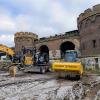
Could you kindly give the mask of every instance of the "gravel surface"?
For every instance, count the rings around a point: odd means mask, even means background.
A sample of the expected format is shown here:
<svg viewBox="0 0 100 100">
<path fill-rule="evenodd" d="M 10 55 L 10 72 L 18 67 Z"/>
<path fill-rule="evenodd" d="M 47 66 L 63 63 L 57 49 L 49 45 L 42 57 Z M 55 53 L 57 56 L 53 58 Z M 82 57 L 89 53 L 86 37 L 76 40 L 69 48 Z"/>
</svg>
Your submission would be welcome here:
<svg viewBox="0 0 100 100">
<path fill-rule="evenodd" d="M 96 76 L 92 75 L 84 77 L 83 79 L 79 81 L 75 80 L 62 79 L 58 79 L 56 78 L 54 73 L 41 74 L 37 73 L 25 73 L 19 72 L 16 77 L 13 77 L 9 76 L 9 73 L 2 71 L 0 71 L 0 100 L 93 100 L 100 100 L 97 98 L 100 98 L 100 87 L 99 89 L 100 83 L 100 76 L 94 75 Z M 92 95 L 94 98 L 91 99 Z M 92 91 L 93 91 L 93 93 L 89 92 Z"/>
</svg>

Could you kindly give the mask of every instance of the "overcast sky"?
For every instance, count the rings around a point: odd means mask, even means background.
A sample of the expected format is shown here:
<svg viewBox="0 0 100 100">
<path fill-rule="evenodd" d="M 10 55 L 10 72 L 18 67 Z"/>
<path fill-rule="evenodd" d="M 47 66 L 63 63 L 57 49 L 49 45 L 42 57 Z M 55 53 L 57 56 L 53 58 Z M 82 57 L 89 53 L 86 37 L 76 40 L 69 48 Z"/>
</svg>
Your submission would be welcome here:
<svg viewBox="0 0 100 100">
<path fill-rule="evenodd" d="M 90 8 L 94 5 L 99 4 L 100 4 L 100 0 L 0 0 L 0 44 L 4 44 L 10 46 L 14 46 L 14 34 L 17 32 L 23 31 L 37 33 L 38 36 L 41 37 L 48 36 L 65 32 L 70 31 L 77 29 L 77 17 L 78 17 L 80 13 L 84 12 L 85 9 Z"/>
</svg>

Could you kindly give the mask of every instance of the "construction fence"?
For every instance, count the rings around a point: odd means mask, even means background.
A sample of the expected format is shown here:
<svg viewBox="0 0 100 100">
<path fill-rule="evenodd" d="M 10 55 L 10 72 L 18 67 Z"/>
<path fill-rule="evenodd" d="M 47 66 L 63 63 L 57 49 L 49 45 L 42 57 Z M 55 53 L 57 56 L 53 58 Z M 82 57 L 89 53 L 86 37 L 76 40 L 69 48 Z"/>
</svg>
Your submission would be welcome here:
<svg viewBox="0 0 100 100">
<path fill-rule="evenodd" d="M 81 58 L 81 61 L 85 69 L 98 70 L 100 71 L 100 57 L 99 56 L 97 57 L 85 57 Z"/>
</svg>

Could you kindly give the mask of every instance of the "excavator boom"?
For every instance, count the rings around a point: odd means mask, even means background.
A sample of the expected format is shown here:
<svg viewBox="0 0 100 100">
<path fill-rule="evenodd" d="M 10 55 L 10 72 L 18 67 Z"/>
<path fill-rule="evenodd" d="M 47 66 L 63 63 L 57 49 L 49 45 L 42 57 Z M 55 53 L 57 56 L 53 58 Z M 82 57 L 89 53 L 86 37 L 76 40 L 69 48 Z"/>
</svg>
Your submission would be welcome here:
<svg viewBox="0 0 100 100">
<path fill-rule="evenodd" d="M 0 44 L 0 51 L 1 51 L 7 54 L 8 55 L 13 56 L 15 53 L 12 49 L 4 45 Z"/>
</svg>

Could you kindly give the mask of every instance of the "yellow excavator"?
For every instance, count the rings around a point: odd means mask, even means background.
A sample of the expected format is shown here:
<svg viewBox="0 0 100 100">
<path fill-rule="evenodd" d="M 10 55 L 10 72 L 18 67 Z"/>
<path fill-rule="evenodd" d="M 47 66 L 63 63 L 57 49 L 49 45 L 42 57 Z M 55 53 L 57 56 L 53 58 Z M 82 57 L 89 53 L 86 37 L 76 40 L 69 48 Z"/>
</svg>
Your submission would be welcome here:
<svg viewBox="0 0 100 100">
<path fill-rule="evenodd" d="M 48 63 L 49 61 L 48 54 L 44 53 L 38 53 L 37 55 L 36 50 L 35 48 L 27 48 L 23 47 L 22 49 L 21 58 L 21 62 L 22 66 L 21 66 L 24 71 L 27 72 L 37 72 L 44 73 L 48 71 L 49 69 Z"/>
<path fill-rule="evenodd" d="M 9 65 L 7 59 L 6 60 L 7 64 L 6 67 L 10 66 L 8 67 L 12 66 L 12 60 L 15 54 L 14 50 L 13 50 L 5 45 L 0 44 L 0 58 L 2 55 L 6 55 L 8 58 L 8 55 L 11 61 L 10 60 Z M 15 76 L 16 72 L 15 67 L 11 68 L 10 69 L 10 74 L 11 76 Z M 1 65 L 4 66 L 5 64 L 5 60 L 1 60 Z M 12 70 L 11 71 L 11 69 L 12 69 Z"/>
<path fill-rule="evenodd" d="M 0 51 L 5 53 L 10 56 L 11 56 L 12 58 L 15 53 L 13 50 L 5 45 L 0 44 Z"/>
<path fill-rule="evenodd" d="M 80 61 L 78 61 L 77 55 L 77 51 L 75 50 L 67 50 L 65 54 L 64 61 L 56 62 L 55 61 L 52 65 L 52 70 L 57 73 L 57 76 L 62 77 L 69 77 L 67 78 L 72 77 L 76 77 L 78 79 L 82 78 L 83 72 L 83 67 Z"/>
<path fill-rule="evenodd" d="M 6 55 L 10 56 L 11 60 L 11 66 L 9 66 L 9 74 L 10 72 L 11 76 L 15 76 L 16 74 L 16 68 L 20 70 L 23 70 L 25 72 L 31 71 L 32 72 L 37 72 L 44 73 L 49 70 L 48 61 L 49 63 L 48 55 L 45 53 L 39 53 L 37 56 L 36 50 L 32 48 L 27 48 L 23 47 L 21 51 L 21 54 L 20 55 L 16 55 L 14 51 L 15 50 L 13 50 L 10 48 L 4 45 L 0 45 L 0 51 L 6 53 Z"/>
</svg>

